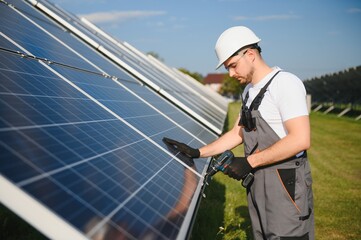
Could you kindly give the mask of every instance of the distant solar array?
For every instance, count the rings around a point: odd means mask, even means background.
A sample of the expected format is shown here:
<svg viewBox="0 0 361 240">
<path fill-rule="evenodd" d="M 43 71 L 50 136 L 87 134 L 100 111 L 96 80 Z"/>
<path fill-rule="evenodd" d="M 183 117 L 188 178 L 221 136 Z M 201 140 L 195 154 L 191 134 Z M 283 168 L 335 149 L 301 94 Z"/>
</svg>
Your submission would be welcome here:
<svg viewBox="0 0 361 240">
<path fill-rule="evenodd" d="M 120 42 L 84 19 L 80 20 L 75 16 L 46 1 L 0 0 L 0 154 L 0 201 L 51 239 L 180 239 L 187 238 L 198 200 L 202 189 L 203 175 L 209 165 L 209 159 L 198 159 L 193 161 L 162 142 L 163 136 L 172 137 L 197 147 L 215 140 L 222 130 L 226 114 L 226 102 L 190 77 L 150 56 L 145 55 L 129 44 Z"/>
</svg>

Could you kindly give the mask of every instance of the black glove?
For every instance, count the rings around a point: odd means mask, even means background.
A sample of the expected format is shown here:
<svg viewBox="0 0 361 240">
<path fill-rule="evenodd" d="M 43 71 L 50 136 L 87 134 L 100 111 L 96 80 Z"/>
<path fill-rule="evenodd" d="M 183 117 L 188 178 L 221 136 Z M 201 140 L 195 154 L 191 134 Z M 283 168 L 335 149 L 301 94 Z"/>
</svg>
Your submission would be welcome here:
<svg viewBox="0 0 361 240">
<path fill-rule="evenodd" d="M 171 139 L 164 137 L 163 140 L 166 143 L 173 146 L 174 148 L 182 153 L 183 153 L 192 158 L 198 158 L 200 157 L 200 153 L 199 149 L 196 149 L 189 146 L 183 143 L 178 142 L 172 139 Z"/>
<path fill-rule="evenodd" d="M 234 157 L 231 163 L 223 170 L 224 174 L 228 175 L 228 176 L 237 180 L 244 180 L 247 176 L 253 169 L 247 160 L 247 158 L 245 157 Z"/>
</svg>

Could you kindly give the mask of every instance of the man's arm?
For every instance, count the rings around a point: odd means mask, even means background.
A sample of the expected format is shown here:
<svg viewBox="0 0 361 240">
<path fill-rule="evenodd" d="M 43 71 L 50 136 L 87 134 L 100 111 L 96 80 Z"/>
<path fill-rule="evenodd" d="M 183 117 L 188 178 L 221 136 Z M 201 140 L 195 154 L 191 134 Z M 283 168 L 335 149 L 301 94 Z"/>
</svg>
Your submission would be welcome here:
<svg viewBox="0 0 361 240">
<path fill-rule="evenodd" d="M 284 160 L 297 154 L 309 148 L 311 143 L 310 136 L 310 125 L 308 116 L 302 116 L 287 120 L 285 123 L 285 127 L 288 133 L 285 137 L 280 140 L 273 145 L 266 149 L 260 149 L 261 151 L 257 153 L 250 155 L 247 159 L 250 165 L 254 168 L 275 163 Z"/>
<path fill-rule="evenodd" d="M 243 136 L 241 127 L 237 125 L 241 117 L 238 117 L 232 129 L 213 142 L 209 144 L 204 146 L 199 149 L 200 153 L 200 157 L 208 157 L 216 155 L 222 153 L 227 150 L 230 150 L 237 146 L 243 142 Z"/>
</svg>

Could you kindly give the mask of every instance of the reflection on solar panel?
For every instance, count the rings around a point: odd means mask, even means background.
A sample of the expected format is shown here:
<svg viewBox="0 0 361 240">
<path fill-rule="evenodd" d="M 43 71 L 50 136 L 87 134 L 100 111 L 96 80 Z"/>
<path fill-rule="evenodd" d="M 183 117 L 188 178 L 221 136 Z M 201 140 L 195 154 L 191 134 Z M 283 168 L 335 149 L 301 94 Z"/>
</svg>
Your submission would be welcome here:
<svg viewBox="0 0 361 240">
<path fill-rule="evenodd" d="M 12 0 L 0 2 L 0 119 L 0 201 L 51 239 L 183 239 L 187 236 L 202 188 L 202 176 L 208 167 L 209 159 L 198 159 L 194 162 L 165 145 L 162 141 L 163 136 L 172 137 L 197 147 L 216 139 L 216 134 L 223 125 L 225 104 L 216 96 L 213 104 L 203 100 L 213 96 L 181 73 L 143 55 L 129 45 L 123 45 L 129 53 L 122 53 L 122 59 L 104 55 L 105 50 L 115 54 L 121 51 L 117 44 L 90 33 L 80 20 L 46 2 Z M 96 49 L 79 35 L 84 32 L 103 45 L 103 50 Z M 59 17 L 73 28 L 70 35 L 68 26 L 59 24 L 51 18 Z M 189 90 L 188 84 L 200 91 L 200 96 Z M 42 12 L 51 10 L 55 14 L 50 18 Z M 175 95 L 175 99 L 170 99 L 167 94 Z M 209 123 L 213 123 L 211 128 L 205 127 Z"/>
</svg>

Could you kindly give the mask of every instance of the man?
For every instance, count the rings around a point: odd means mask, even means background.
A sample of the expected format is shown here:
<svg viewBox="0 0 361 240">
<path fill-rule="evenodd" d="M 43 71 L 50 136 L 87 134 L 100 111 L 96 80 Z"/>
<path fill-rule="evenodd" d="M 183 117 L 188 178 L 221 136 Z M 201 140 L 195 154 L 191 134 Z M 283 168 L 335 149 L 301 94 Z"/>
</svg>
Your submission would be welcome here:
<svg viewBox="0 0 361 240">
<path fill-rule="evenodd" d="M 164 139 L 174 145 L 180 151 L 194 158 L 214 156 L 244 143 L 245 157 L 235 157 L 232 162 L 223 172 L 236 180 L 249 180 L 254 175 L 247 187 L 248 206 L 252 224 L 254 239 L 314 239 L 314 227 L 312 181 L 306 150 L 310 147 L 310 127 L 306 99 L 306 92 L 301 80 L 294 75 L 284 71 L 277 67 L 270 68 L 261 57 L 261 49 L 258 44 L 260 40 L 253 31 L 243 26 L 237 26 L 228 29 L 221 34 L 215 46 L 216 54 L 219 61 L 217 68 L 223 65 L 229 72 L 230 76 L 236 78 L 242 84 L 246 84 L 242 97 L 243 102 L 240 115 L 232 129 L 213 142 L 199 149 L 195 149 L 183 143 L 170 139 Z"/>
</svg>

